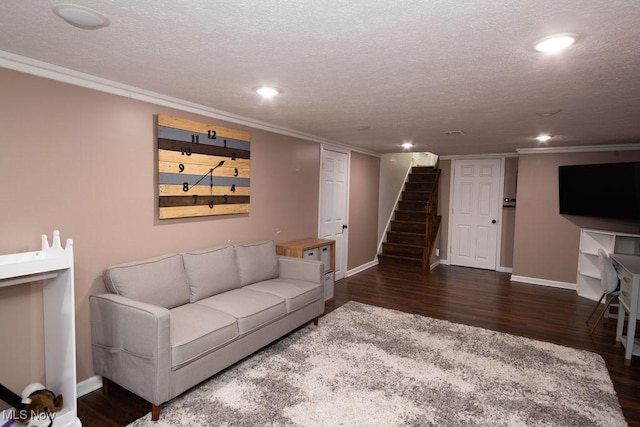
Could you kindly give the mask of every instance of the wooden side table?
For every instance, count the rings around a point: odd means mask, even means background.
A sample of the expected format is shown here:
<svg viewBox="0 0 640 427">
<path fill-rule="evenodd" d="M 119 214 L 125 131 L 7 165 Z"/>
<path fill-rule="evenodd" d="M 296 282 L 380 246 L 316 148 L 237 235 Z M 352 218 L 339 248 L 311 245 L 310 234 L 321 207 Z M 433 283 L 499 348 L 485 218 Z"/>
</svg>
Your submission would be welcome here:
<svg viewBox="0 0 640 427">
<path fill-rule="evenodd" d="M 334 299 L 334 292 L 335 252 L 335 241 L 330 239 L 312 238 L 305 238 L 297 240 L 281 243 L 276 245 L 276 252 L 278 255 L 317 260 L 324 262 L 324 297 L 325 301 Z"/>
</svg>

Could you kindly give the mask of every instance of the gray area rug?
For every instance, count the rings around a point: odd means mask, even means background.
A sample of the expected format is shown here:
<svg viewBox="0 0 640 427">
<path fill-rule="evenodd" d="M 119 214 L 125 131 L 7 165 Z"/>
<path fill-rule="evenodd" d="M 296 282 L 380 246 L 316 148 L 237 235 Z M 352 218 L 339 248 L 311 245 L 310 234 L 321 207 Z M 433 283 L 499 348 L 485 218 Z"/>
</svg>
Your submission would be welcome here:
<svg viewBox="0 0 640 427">
<path fill-rule="evenodd" d="M 594 353 L 416 315 L 351 302 L 320 319 L 320 326 L 309 325 L 207 381 L 163 406 L 159 422 L 153 423 L 148 414 L 130 426 L 262 426 L 266 425 L 319 426 L 585 426 L 593 425 L 621 426 L 626 424 L 603 359 Z"/>
</svg>

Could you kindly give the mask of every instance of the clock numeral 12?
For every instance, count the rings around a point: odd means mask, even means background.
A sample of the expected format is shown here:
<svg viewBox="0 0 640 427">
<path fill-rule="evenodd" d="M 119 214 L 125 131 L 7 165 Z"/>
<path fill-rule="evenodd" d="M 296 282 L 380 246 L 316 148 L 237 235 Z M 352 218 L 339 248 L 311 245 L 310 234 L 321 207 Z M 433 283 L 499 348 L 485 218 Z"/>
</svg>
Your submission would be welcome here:
<svg viewBox="0 0 640 427">
<path fill-rule="evenodd" d="M 208 130 L 208 134 L 207 138 L 210 139 L 216 139 L 217 132 L 214 130 Z"/>
</svg>

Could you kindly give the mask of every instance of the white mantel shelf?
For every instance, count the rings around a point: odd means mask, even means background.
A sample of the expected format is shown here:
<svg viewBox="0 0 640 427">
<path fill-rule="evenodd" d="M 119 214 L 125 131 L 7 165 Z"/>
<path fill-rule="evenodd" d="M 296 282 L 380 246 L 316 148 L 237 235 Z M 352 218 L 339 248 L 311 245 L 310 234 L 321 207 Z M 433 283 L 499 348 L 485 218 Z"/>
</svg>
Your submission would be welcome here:
<svg viewBox="0 0 640 427">
<path fill-rule="evenodd" d="M 74 275 L 73 243 L 71 239 L 66 240 L 66 247 L 62 249 L 59 231 L 55 230 L 53 234 L 52 244 L 50 246 L 46 235 L 41 235 L 42 251 L 0 255 L 0 287 L 12 286 L 24 283 L 43 281 L 45 355 L 46 387 L 57 394 L 62 394 L 64 399 L 64 409 L 55 415 L 54 425 L 80 427 L 81 423 L 77 416 L 75 321 Z"/>
</svg>

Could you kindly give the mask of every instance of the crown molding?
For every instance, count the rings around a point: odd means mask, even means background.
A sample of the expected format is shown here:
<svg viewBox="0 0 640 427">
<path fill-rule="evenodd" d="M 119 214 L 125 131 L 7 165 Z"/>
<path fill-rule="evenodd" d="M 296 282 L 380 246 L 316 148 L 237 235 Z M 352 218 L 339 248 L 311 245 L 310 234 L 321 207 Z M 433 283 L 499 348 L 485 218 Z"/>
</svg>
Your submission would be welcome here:
<svg viewBox="0 0 640 427">
<path fill-rule="evenodd" d="M 198 104 L 109 80 L 8 52 L 0 50 L 0 67 L 77 86 L 127 98 L 204 116 L 275 133 L 331 146 L 344 148 L 365 154 L 379 157 L 380 153 L 292 129 Z"/>
<path fill-rule="evenodd" d="M 632 144 L 621 144 L 601 145 L 579 146 L 557 147 L 522 148 L 515 151 L 519 154 L 549 154 L 570 153 L 591 152 L 614 151 L 625 151 L 640 150 L 640 143 L 634 143 Z"/>
<path fill-rule="evenodd" d="M 457 155 L 449 155 L 437 156 L 442 160 L 453 160 L 472 159 L 476 159 L 499 158 L 518 157 L 518 154 L 514 153 L 494 153 L 492 154 L 479 154 Z"/>
</svg>

